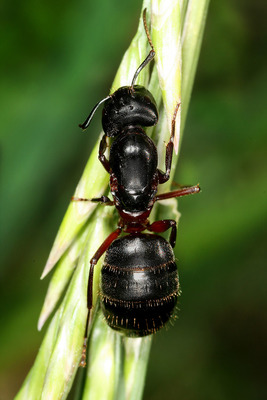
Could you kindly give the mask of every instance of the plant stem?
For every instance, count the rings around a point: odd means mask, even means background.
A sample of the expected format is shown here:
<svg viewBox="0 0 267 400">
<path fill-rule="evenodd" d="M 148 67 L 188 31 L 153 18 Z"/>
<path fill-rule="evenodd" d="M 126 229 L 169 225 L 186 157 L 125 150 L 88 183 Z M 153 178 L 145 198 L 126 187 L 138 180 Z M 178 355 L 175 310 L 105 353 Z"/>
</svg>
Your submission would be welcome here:
<svg viewBox="0 0 267 400">
<path fill-rule="evenodd" d="M 44 271 L 42 278 L 56 265 L 55 271 L 49 287 L 38 325 L 40 330 L 66 289 L 65 295 L 52 320 L 35 362 L 15 400 L 66 399 L 80 362 L 87 313 L 86 302 L 87 285 L 90 260 L 96 250 L 117 224 L 113 209 L 88 202 L 71 202 L 60 228 Z M 160 168 L 164 169 L 164 159 L 163 142 L 169 140 L 171 121 L 176 104 L 182 103 L 176 119 L 176 151 L 179 149 L 199 54 L 209 0 L 144 0 L 142 9 L 147 8 L 147 17 L 156 53 L 155 65 L 151 73 L 147 67 L 142 70 L 136 82 L 149 88 L 155 97 L 160 110 L 160 120 L 158 126 L 146 131 L 158 143 Z M 96 312 L 97 308 L 98 286 L 101 265 L 101 259 L 95 267 L 93 300 L 94 306 L 93 318 L 89 333 L 88 352 L 88 365 L 79 395 L 81 399 L 125 399 L 138 400 L 142 397 L 149 354 L 152 341 L 151 337 L 134 339 L 123 338 L 107 326 L 100 311 Z M 149 53 L 149 44 L 144 30 L 141 12 L 138 30 L 123 58 L 112 86 L 113 91 L 124 85 L 130 85 L 136 69 Z M 99 141 L 94 149 L 75 192 L 74 196 L 85 198 L 99 197 L 105 193 L 108 183 L 108 175 L 98 160 Z M 174 207 L 168 210 L 177 221 L 179 216 L 175 199 L 170 202 Z M 174 155 L 172 175 L 178 158 Z M 166 207 L 157 210 L 166 216 Z"/>
</svg>

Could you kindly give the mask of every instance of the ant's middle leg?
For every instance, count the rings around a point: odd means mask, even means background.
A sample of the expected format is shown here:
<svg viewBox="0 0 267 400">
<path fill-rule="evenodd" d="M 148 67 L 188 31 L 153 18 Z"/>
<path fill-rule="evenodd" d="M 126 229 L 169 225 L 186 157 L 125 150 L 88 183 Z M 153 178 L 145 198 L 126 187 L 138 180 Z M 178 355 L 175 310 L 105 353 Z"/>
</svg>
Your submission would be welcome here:
<svg viewBox="0 0 267 400">
<path fill-rule="evenodd" d="M 72 196 L 71 201 L 85 201 L 96 202 L 105 205 L 112 206 L 114 205 L 114 201 L 110 200 L 107 196 L 102 196 L 98 198 L 93 198 L 89 199 L 85 198 L 73 197 Z"/>
<path fill-rule="evenodd" d="M 171 192 L 162 193 L 158 195 L 155 196 L 155 201 L 163 200 L 171 198 L 179 197 L 192 194 L 199 193 L 201 190 L 198 184 L 194 186 L 187 186 L 181 187 L 181 188 Z"/>
<path fill-rule="evenodd" d="M 169 241 L 172 247 L 174 248 L 176 242 L 177 226 L 176 221 L 174 220 L 158 220 L 160 221 L 156 221 L 151 224 L 147 226 L 147 229 L 152 232 L 158 233 L 162 233 L 171 228 L 171 232 L 170 236 Z M 163 200 L 171 198 L 183 196 L 200 192 L 200 188 L 198 184 L 194 186 L 188 187 L 182 187 L 179 189 L 175 191 L 160 194 L 155 196 L 155 201 Z"/>
</svg>

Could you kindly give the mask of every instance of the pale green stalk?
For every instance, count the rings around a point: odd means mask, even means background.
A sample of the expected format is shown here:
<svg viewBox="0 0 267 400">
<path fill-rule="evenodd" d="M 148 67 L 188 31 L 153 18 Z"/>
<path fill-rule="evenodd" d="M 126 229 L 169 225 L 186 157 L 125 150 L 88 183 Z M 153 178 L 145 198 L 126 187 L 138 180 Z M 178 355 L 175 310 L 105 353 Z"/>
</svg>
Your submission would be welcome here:
<svg viewBox="0 0 267 400">
<path fill-rule="evenodd" d="M 103 241 L 116 226 L 117 216 L 112 207 L 106 207 L 88 202 L 71 202 L 61 225 L 43 273 L 42 278 L 55 266 L 37 328 L 40 329 L 54 310 L 59 300 L 63 297 L 52 319 L 34 364 L 15 400 L 65 399 L 71 387 L 80 362 L 87 314 L 86 298 L 90 259 Z M 165 149 L 163 144 L 169 140 L 172 116 L 177 103 L 182 103 L 176 119 L 176 150 L 179 146 L 197 63 L 208 4 L 208 0 L 145 0 L 143 6 L 147 11 L 147 19 L 156 53 L 155 66 L 150 77 L 148 66 L 138 76 L 137 83 L 147 86 L 156 99 L 160 112 L 160 118 L 157 127 L 146 130 L 158 144 L 160 168 L 164 170 Z M 97 312 L 98 287 L 102 259 L 95 268 L 93 291 L 94 308 L 90 320 L 87 365 L 85 372 L 85 379 L 81 379 L 77 399 L 122 400 L 126 399 L 139 400 L 142 396 L 149 353 L 152 337 L 134 339 L 124 338 L 108 327 L 103 318 L 101 311 Z M 148 54 L 149 47 L 141 16 L 138 30 L 129 48 L 125 54 L 112 86 L 112 92 L 123 85 L 130 85 L 135 71 Z M 99 197 L 105 193 L 108 183 L 108 176 L 98 159 L 98 140 L 75 192 L 74 196 L 85 198 Z M 173 198 L 157 209 L 158 217 L 178 219 L 177 203 Z M 172 174 L 178 157 L 174 156 Z"/>
<path fill-rule="evenodd" d="M 173 114 L 177 104 L 181 104 L 181 71 L 182 67 L 181 52 L 181 16 L 180 1 L 171 1 L 153 0 L 151 9 L 152 15 L 151 21 L 152 23 L 152 41 L 154 45 L 156 53 L 156 63 L 163 102 L 168 124 L 168 131 L 171 132 Z M 181 105 L 176 118 L 176 134 L 174 142 L 174 146 L 177 154 L 180 137 Z"/>
</svg>

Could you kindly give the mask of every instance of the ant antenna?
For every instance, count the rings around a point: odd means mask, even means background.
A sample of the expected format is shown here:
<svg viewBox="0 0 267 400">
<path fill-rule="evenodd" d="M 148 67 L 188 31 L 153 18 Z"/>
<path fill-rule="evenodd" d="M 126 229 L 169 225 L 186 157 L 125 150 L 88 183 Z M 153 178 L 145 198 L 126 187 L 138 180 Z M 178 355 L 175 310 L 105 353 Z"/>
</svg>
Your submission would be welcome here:
<svg viewBox="0 0 267 400">
<path fill-rule="evenodd" d="M 143 11 L 143 21 L 144 27 L 148 41 L 150 45 L 151 49 L 148 55 L 138 68 L 135 73 L 131 84 L 131 91 L 135 91 L 133 87 L 138 76 L 142 69 L 154 58 L 155 54 L 154 46 L 153 46 L 152 42 L 147 25 L 146 16 L 146 7 Z"/>
<path fill-rule="evenodd" d="M 110 98 L 112 97 L 110 95 L 100 101 L 96 104 L 83 124 L 79 124 L 79 127 L 83 129 L 84 130 L 88 127 L 96 111 L 101 104 Z"/>
<path fill-rule="evenodd" d="M 145 8 L 143 11 L 143 22 L 144 26 L 148 41 L 150 45 L 152 50 L 154 50 L 154 46 L 153 46 L 149 31 L 147 25 L 146 17 L 146 13 L 147 9 Z"/>
<path fill-rule="evenodd" d="M 134 85 L 137 78 L 142 69 L 153 59 L 155 55 L 155 51 L 152 42 L 147 25 L 146 16 L 146 7 L 143 11 L 143 21 L 144 27 L 148 41 L 150 45 L 151 49 L 148 55 L 138 68 L 135 73 L 133 78 L 132 81 L 130 89 L 133 93 L 134 89 Z M 111 98 L 111 95 L 108 96 L 97 103 L 92 110 L 89 115 L 84 122 L 85 123 L 79 124 L 79 127 L 83 129 L 84 130 L 88 127 L 96 111 L 101 104 L 110 98 Z"/>
</svg>

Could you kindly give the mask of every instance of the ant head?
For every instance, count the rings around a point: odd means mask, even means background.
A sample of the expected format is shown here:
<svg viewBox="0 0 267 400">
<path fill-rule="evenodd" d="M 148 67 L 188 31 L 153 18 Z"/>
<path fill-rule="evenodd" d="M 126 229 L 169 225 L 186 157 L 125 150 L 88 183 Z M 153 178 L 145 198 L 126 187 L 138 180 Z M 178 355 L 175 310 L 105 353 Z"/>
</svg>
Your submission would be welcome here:
<svg viewBox="0 0 267 400">
<path fill-rule="evenodd" d="M 103 110 L 102 121 L 103 129 L 107 136 L 114 137 L 119 134 L 124 127 L 129 126 L 152 126 L 156 124 L 158 120 L 158 113 L 155 100 L 150 92 L 142 86 L 134 85 L 133 87 L 129 86 L 122 87 L 112 94 L 106 102 Z"/>
</svg>

